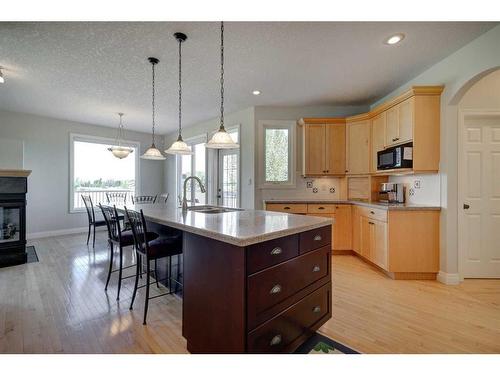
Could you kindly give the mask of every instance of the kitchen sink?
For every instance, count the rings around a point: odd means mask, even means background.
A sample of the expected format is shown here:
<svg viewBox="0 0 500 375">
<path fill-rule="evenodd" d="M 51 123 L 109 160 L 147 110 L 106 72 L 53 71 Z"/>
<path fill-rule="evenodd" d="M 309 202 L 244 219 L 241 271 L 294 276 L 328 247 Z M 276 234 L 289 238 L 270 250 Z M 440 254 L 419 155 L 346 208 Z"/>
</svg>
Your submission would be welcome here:
<svg viewBox="0 0 500 375">
<path fill-rule="evenodd" d="M 220 213 L 237 211 L 241 211 L 243 209 L 225 207 L 217 206 L 206 205 L 202 205 L 200 206 L 194 206 L 188 207 L 188 211 L 193 211 L 203 213 L 214 213 L 212 214 Z"/>
</svg>

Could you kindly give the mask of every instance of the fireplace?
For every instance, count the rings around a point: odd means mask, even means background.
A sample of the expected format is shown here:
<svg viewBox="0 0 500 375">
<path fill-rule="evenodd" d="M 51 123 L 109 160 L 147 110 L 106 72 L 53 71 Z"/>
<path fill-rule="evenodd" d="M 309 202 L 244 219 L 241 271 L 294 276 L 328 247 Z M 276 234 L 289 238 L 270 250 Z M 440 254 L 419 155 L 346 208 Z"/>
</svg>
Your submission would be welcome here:
<svg viewBox="0 0 500 375">
<path fill-rule="evenodd" d="M 4 171 L 0 171 L 0 189 L 0 267 L 4 267 L 26 263 L 27 259 L 26 250 L 26 205 L 27 177 L 16 175 L 12 173 L 8 174 Z"/>
</svg>

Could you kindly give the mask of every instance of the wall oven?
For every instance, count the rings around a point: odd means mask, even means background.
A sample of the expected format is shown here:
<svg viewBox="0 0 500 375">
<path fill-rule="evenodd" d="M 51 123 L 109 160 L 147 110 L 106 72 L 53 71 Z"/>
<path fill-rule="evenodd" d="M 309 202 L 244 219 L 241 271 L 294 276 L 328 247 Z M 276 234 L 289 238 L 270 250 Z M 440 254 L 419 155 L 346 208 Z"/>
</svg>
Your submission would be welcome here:
<svg viewBox="0 0 500 375">
<path fill-rule="evenodd" d="M 413 168 L 413 143 L 407 143 L 407 144 L 391 147 L 377 152 L 377 170 L 395 169 L 402 168 Z"/>
</svg>

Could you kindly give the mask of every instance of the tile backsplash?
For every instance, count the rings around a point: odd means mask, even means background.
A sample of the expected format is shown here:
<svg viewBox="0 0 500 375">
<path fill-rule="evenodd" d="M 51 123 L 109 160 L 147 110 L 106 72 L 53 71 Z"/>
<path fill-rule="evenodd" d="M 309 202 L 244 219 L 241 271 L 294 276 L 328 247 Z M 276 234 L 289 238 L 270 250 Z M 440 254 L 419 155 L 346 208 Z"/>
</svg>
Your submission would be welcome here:
<svg viewBox="0 0 500 375">
<path fill-rule="evenodd" d="M 441 201 L 440 196 L 440 174 L 420 174 L 418 175 L 396 176 L 389 177 L 389 182 L 403 183 L 405 187 L 405 196 L 406 202 L 416 204 L 422 204 L 436 206 L 440 206 Z"/>
</svg>

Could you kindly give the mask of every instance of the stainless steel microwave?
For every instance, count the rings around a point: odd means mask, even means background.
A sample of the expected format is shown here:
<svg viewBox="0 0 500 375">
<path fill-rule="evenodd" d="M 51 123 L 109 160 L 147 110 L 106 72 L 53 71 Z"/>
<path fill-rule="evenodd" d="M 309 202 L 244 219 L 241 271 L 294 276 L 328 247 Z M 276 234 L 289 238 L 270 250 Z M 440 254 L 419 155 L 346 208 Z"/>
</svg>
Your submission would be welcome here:
<svg viewBox="0 0 500 375">
<path fill-rule="evenodd" d="M 412 143 L 409 143 L 388 148 L 377 152 L 377 170 L 395 169 L 402 168 L 412 168 L 413 164 L 413 147 Z"/>
</svg>

